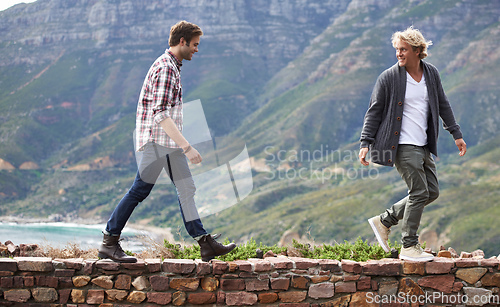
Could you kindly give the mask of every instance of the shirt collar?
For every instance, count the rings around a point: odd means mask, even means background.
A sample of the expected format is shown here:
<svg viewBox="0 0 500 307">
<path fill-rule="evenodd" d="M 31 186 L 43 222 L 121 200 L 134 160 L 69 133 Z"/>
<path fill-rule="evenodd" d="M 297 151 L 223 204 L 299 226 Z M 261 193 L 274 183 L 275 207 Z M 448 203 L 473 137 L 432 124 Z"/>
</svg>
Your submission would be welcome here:
<svg viewBox="0 0 500 307">
<path fill-rule="evenodd" d="M 182 66 L 182 61 L 181 61 L 168 49 L 167 48 L 166 53 L 170 55 L 170 56 L 174 61 L 179 68 Z"/>
</svg>

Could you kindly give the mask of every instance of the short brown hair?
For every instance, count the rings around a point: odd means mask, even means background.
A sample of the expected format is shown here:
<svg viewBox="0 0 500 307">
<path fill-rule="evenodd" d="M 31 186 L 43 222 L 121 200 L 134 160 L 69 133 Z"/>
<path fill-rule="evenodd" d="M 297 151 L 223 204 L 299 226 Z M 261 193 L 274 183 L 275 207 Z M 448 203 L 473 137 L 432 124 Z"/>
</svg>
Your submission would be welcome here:
<svg viewBox="0 0 500 307">
<path fill-rule="evenodd" d="M 183 20 L 171 27 L 169 41 L 169 46 L 175 46 L 179 44 L 182 37 L 185 39 L 188 45 L 193 37 L 199 36 L 203 35 L 201 28 L 197 25 Z"/>
<path fill-rule="evenodd" d="M 419 49 L 420 53 L 419 54 L 420 59 L 423 59 L 428 56 L 427 51 L 428 46 L 432 45 L 432 41 L 426 41 L 424 37 L 421 32 L 417 29 L 415 29 L 411 26 L 404 31 L 400 31 L 396 32 L 392 35 L 392 42 L 394 47 L 398 40 L 402 40 L 412 46 L 413 50 Z"/>
</svg>

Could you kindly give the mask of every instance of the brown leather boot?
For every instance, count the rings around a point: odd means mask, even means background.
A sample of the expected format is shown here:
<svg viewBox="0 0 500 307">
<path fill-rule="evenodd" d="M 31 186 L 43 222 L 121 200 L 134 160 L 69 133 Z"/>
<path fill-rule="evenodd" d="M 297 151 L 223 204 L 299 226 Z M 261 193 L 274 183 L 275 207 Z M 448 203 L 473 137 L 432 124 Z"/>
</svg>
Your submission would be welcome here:
<svg viewBox="0 0 500 307">
<path fill-rule="evenodd" d="M 224 255 L 232 251 L 236 247 L 236 243 L 231 243 L 227 245 L 224 245 L 218 242 L 209 234 L 207 234 L 197 241 L 200 246 L 200 249 L 202 261 L 206 261 L 207 262 L 214 258 L 214 257 Z"/>
<path fill-rule="evenodd" d="M 108 258 L 116 262 L 133 263 L 137 262 L 137 258 L 126 255 L 119 243 L 120 236 L 113 236 L 104 234 L 103 241 L 99 249 L 98 256 L 103 259 L 107 259 Z"/>
</svg>

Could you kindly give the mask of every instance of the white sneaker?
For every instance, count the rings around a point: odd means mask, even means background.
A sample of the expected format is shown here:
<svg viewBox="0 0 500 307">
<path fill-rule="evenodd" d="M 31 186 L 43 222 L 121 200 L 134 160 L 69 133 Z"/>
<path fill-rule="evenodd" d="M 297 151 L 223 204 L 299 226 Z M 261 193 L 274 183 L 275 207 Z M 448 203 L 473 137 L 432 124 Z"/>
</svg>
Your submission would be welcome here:
<svg viewBox="0 0 500 307">
<path fill-rule="evenodd" d="M 407 248 L 402 247 L 400 255 L 399 258 L 403 260 L 418 261 L 429 261 L 433 260 L 434 256 L 430 253 L 424 252 L 419 243 L 415 245 Z"/>
<path fill-rule="evenodd" d="M 388 243 L 388 237 L 390 233 L 390 228 L 386 227 L 380 220 L 380 216 L 376 216 L 374 217 L 369 219 L 368 221 L 380 245 L 384 250 L 386 252 L 390 252 L 389 246 Z"/>
</svg>

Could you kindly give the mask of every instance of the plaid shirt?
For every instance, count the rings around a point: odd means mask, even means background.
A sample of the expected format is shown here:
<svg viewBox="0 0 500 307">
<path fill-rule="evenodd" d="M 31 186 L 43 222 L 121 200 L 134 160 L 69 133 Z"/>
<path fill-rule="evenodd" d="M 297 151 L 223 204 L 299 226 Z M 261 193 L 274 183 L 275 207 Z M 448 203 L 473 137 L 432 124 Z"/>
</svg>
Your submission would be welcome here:
<svg viewBox="0 0 500 307">
<path fill-rule="evenodd" d="M 180 75 L 180 68 L 183 64 L 167 49 L 164 54 L 157 58 L 150 68 L 143 84 L 138 104 L 136 118 L 136 147 L 138 151 L 143 150 L 146 143 L 153 142 L 159 145 L 171 148 L 180 148 L 165 132 L 159 123 L 167 118 L 171 118 L 182 133 L 183 120 L 182 89 Z"/>
</svg>

